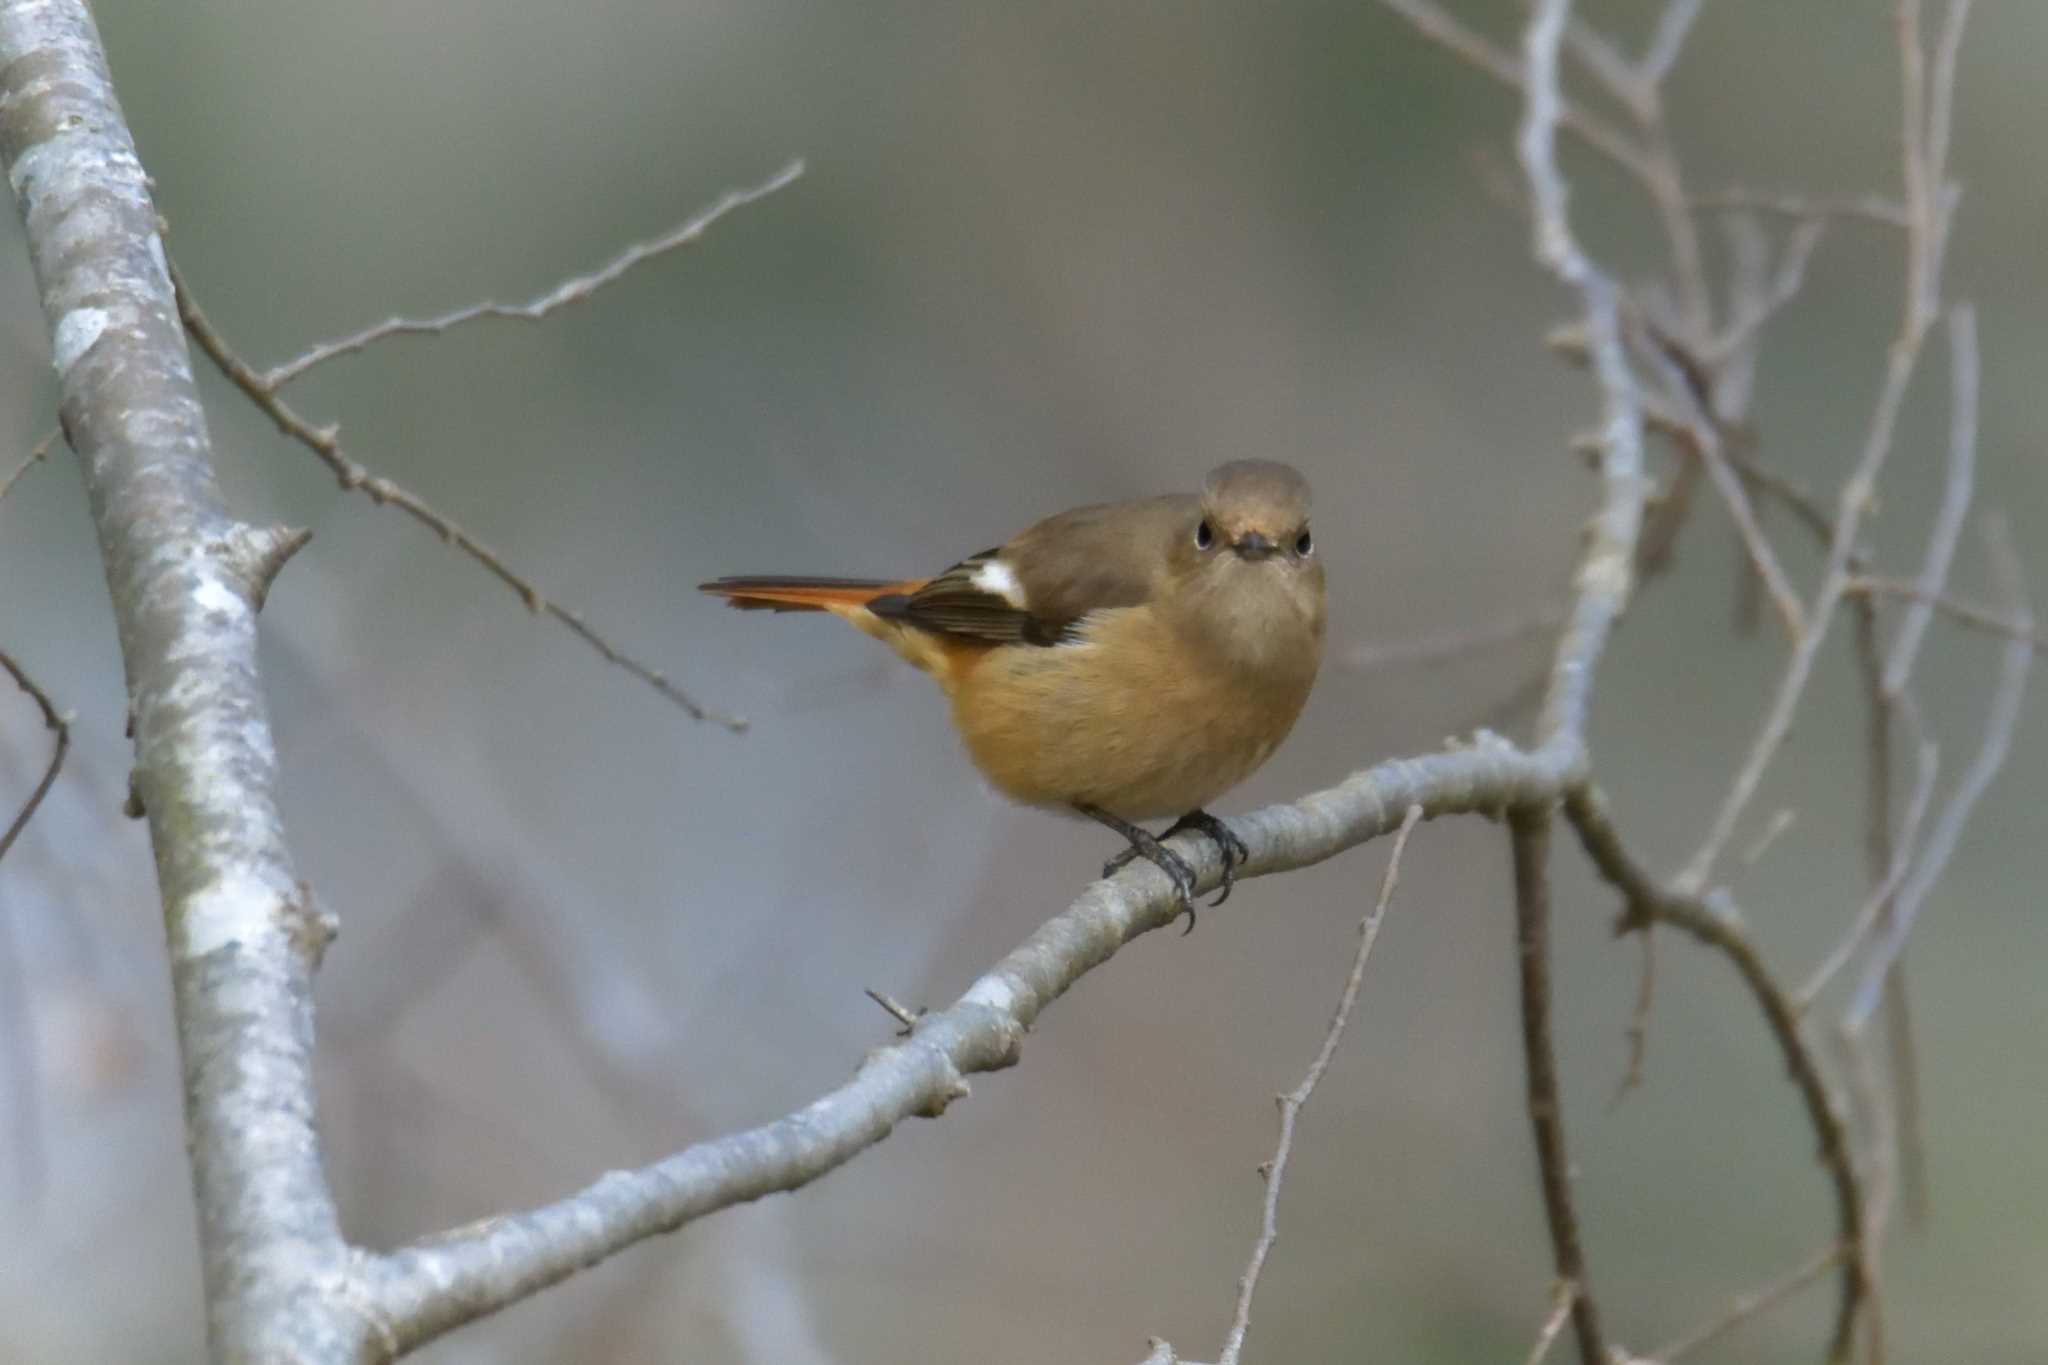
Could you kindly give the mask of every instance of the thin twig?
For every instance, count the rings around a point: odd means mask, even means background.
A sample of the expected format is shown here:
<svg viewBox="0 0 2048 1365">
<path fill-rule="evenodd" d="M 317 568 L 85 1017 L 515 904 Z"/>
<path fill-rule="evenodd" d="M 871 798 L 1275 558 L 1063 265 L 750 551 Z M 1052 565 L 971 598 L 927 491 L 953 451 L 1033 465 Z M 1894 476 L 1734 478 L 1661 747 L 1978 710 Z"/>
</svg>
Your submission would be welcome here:
<svg viewBox="0 0 2048 1365">
<path fill-rule="evenodd" d="M 1422 35 L 1514 90 L 1525 90 L 1525 69 L 1515 55 L 1499 47 L 1468 27 L 1431 0 L 1381 0 L 1382 5 L 1403 17 Z M 1606 122 L 1576 107 L 1560 102 L 1554 121 L 1638 179 L 1648 179 L 1649 171 L 1642 151 Z"/>
<path fill-rule="evenodd" d="M 1825 231 L 1823 220 L 1810 220 L 1797 223 L 1789 234 L 1767 288 L 1752 296 L 1731 318 L 1722 332 L 1701 349 L 1700 360 L 1711 367 L 1723 364 L 1749 346 L 1759 332 L 1802 289 L 1806 268 Z"/>
<path fill-rule="evenodd" d="M 1397 831 L 1376 901 L 1359 926 L 1360 939 L 1346 983 L 1321 1044 L 1302 1080 L 1293 1090 L 1279 1097 L 1280 1131 L 1273 1157 L 1263 1169 L 1266 1183 L 1260 1233 L 1239 1284 L 1239 1295 L 1217 1365 L 1238 1365 L 1249 1324 L 1252 1302 L 1263 1267 L 1277 1236 L 1277 1207 L 1299 1115 L 1324 1075 L 1342 1039 L 1361 988 L 1364 970 L 1399 878 L 1400 863 L 1408 838 L 1423 816 L 1422 806 L 1410 805 Z"/>
<path fill-rule="evenodd" d="M 1626 1030 L 1627 1058 L 1623 1074 L 1610 1101 L 1610 1107 L 1617 1105 L 1631 1092 L 1641 1086 L 1644 1080 L 1650 1022 L 1655 1000 L 1656 966 L 1654 926 L 1645 926 L 1639 934 L 1642 958 L 1637 994 Z"/>
<path fill-rule="evenodd" d="M 1916 777 L 1903 823 L 1891 844 L 1889 859 L 1881 880 L 1874 886 L 1855 917 L 1850 928 L 1794 995 L 1795 1008 L 1804 1015 L 1843 967 L 1852 959 L 1877 925 L 1910 868 L 1920 826 L 1928 810 L 1938 772 L 1938 747 L 1932 740 L 1923 740 L 1917 747 Z"/>
<path fill-rule="evenodd" d="M 907 1036 L 914 1030 L 920 1016 L 918 1012 L 912 1011 L 884 993 L 879 992 L 871 988 L 863 988 L 864 994 L 880 1008 L 902 1026 L 902 1036 Z"/>
<path fill-rule="evenodd" d="M 1848 195 L 1822 196 L 1754 189 L 1739 186 L 1690 195 L 1688 201 L 1694 209 L 1727 212 L 1757 212 L 1802 220 L 1846 219 L 1863 221 L 1893 228 L 1908 227 L 1909 216 L 1900 204 L 1875 195 Z"/>
<path fill-rule="evenodd" d="M 788 186 L 804 174 L 804 161 L 795 160 L 755 187 L 730 190 L 690 219 L 658 237 L 632 245 L 594 271 L 565 280 L 523 304 L 509 305 L 489 300 L 433 317 L 417 319 L 394 317 L 346 337 L 317 344 L 295 358 L 261 373 L 263 385 L 275 393 L 317 366 L 341 356 L 357 353 L 378 341 L 397 335 L 441 334 L 463 324 L 487 318 L 539 321 L 560 308 L 585 300 L 641 264 L 697 242 L 719 220 Z"/>
<path fill-rule="evenodd" d="M 1924 138 L 1924 57 L 1918 41 L 1918 0 L 1899 0 L 1898 13 L 1903 119 L 1901 154 L 1908 215 L 1907 282 L 1899 330 L 1888 351 L 1886 374 L 1855 468 L 1839 494 L 1820 590 L 1806 615 L 1807 633 L 1793 652 L 1759 732 L 1697 852 L 1675 880 L 1681 890 L 1696 893 L 1704 887 L 1715 862 L 1788 732 L 1837 607 L 1845 593 L 1861 520 L 1875 497 L 1877 479 L 1892 448 L 1895 426 L 1939 293 L 1933 242 L 1940 228 L 1925 185 L 1928 151 Z"/>
<path fill-rule="evenodd" d="M 1942 597 L 1973 494 L 1979 383 L 1979 370 L 1975 313 L 1967 304 L 1950 311 L 1948 330 L 1952 362 L 1949 458 L 1943 498 L 1930 533 L 1925 557 L 1911 603 L 1897 629 L 1882 673 L 1881 687 L 1887 698 L 1897 696 L 1909 677 L 1937 601 Z"/>
<path fill-rule="evenodd" d="M 51 789 L 61 769 L 70 745 L 70 718 L 57 709 L 48 693 L 6 652 L 0 650 L 0 667 L 10 675 L 19 689 L 30 697 L 39 708 L 46 728 L 55 733 L 51 757 L 40 779 L 25 802 L 0 837 L 0 859 L 6 856 Z"/>
<path fill-rule="evenodd" d="M 1550 1014 L 1548 854 L 1551 818 L 1547 808 L 1522 808 L 1510 813 L 1521 1007 L 1528 1114 L 1537 1151 L 1540 1181 L 1557 1276 L 1578 1287 L 1571 1307 L 1583 1365 L 1610 1365 L 1598 1312 L 1589 1284 L 1572 1191 L 1572 1169 L 1566 1141 Z"/>
<path fill-rule="evenodd" d="M 1748 483 L 1771 495 L 1817 538 L 1824 549 L 1832 537 L 1833 523 L 1820 499 L 1799 482 L 1763 464 L 1747 453 L 1736 451 L 1730 453 L 1730 460 Z M 1852 564 L 1859 561 L 1852 555 Z"/>
<path fill-rule="evenodd" d="M 1564 810 L 1595 869 L 1623 898 L 1624 910 L 1616 932 L 1634 932 L 1654 924 L 1669 924 L 1727 957 L 1741 975 L 1777 1044 L 1804 1103 L 1835 1196 L 1838 1241 L 1853 1251 L 1844 1265 L 1840 1298 L 1829 1345 L 1829 1362 L 1844 1362 L 1852 1345 L 1857 1315 L 1871 1280 L 1866 1265 L 1864 1198 L 1847 1130 L 1838 1104 L 1800 1027 L 1796 1003 L 1772 973 L 1743 926 L 1739 913 L 1723 894 L 1706 899 L 1663 887 L 1626 851 L 1599 790 L 1587 784 L 1567 793 Z"/>
<path fill-rule="evenodd" d="M 1526 1359 L 1525 1365 L 1541 1365 L 1569 1317 L 1577 1296 L 1576 1287 L 1569 1281 L 1560 1281 L 1553 1290 L 1553 1304 Z"/>
<path fill-rule="evenodd" d="M 168 265 L 181 317 L 187 331 L 223 374 L 285 433 L 312 451 L 333 472 L 344 491 L 359 492 L 377 504 L 397 507 L 495 576 L 518 596 L 530 612 L 549 615 L 595 650 L 603 659 L 643 681 L 695 719 L 709 721 L 737 733 L 747 727 L 745 719 L 712 710 L 681 689 L 664 674 L 618 648 L 577 613 L 547 598 L 532 581 L 515 571 L 498 554 L 411 491 L 370 471 L 347 455 L 339 442 L 338 427 L 314 427 L 279 397 L 270 384 L 236 354 L 200 308 L 174 262 Z"/>
<path fill-rule="evenodd" d="M 18 480 L 32 467 L 44 461 L 53 445 L 61 434 L 61 428 L 53 428 L 38 441 L 28 454 L 0 483 L 0 501 L 4 499 Z"/>
<path fill-rule="evenodd" d="M 1881 1274 L 1882 1257 L 1896 1182 L 1893 1155 L 1897 1135 L 1873 1054 L 1862 1038 L 1838 1026 L 1832 1036 L 1842 1059 L 1853 1124 L 1868 1133 L 1862 1176 L 1866 1196 L 1863 1264 L 1867 1267 L 1865 1318 L 1866 1360 L 1869 1365 L 1883 1365 L 1887 1354 Z"/>
<path fill-rule="evenodd" d="M 1925 189 L 1930 199 L 1931 230 L 1928 241 L 1928 265 L 1923 277 L 1929 290 L 1923 305 L 1931 312 L 1938 306 L 1936 291 L 1959 191 L 1947 179 L 1947 162 L 1951 139 L 1956 71 L 1972 0 L 1949 0 L 1933 53 L 1930 94 L 1927 108 Z"/>
<path fill-rule="evenodd" d="M 1937 257 L 1932 239 L 1936 226 L 1935 196 L 1937 188 L 1928 165 L 1925 52 L 1921 40 L 1921 0 L 1895 0 L 1894 15 L 1901 76 L 1900 141 L 1903 199 L 1909 222 L 1905 308 L 1907 318 L 1932 310 L 1935 296 L 1926 273 Z"/>
<path fill-rule="evenodd" d="M 1867 595 L 1853 596 L 1854 652 L 1865 701 L 1867 764 L 1865 812 L 1865 876 L 1874 893 L 1886 880 L 1896 858 L 1892 822 L 1895 719 L 1903 716 L 1914 731 L 1916 747 L 1924 749 L 1928 741 L 1920 724 L 1917 701 L 1903 683 L 1897 696 L 1885 691 L 1879 640 L 1879 617 L 1874 599 Z M 1900 959 L 1887 979 L 1886 993 L 1887 1032 L 1893 1045 L 1894 1075 L 1904 1082 L 1891 1090 L 1901 1116 L 1909 1093 L 1917 1106 L 1916 1050 L 1910 1044 L 1904 959 Z M 1870 1326 L 1866 1335 L 1872 1355 L 1883 1353 L 1882 1236 L 1872 1232 L 1866 1262 L 1871 1269 Z M 1876 902 L 1875 924 L 1889 917 L 1892 904 L 1889 891 Z M 1889 1196 L 1881 1192 L 1871 1195 L 1874 1204 Z M 1882 1220 L 1873 1216 L 1868 1225 L 1877 1228 Z"/>
<path fill-rule="evenodd" d="M 2034 648 L 2028 638 L 2015 638 L 2007 643 L 1981 746 L 1933 828 L 1912 873 L 1899 890 L 1888 927 L 1844 1018 L 1844 1026 L 1854 1033 L 1862 1030 L 1876 1006 L 1887 970 L 1899 956 L 1932 887 L 1945 868 L 1973 808 L 2002 767 L 2016 729 Z M 2007 612 L 2028 637 L 2032 634 L 2034 622 L 2018 560 L 2001 517 L 1987 518 L 1985 535 L 1994 573 L 2010 604 Z"/>
<path fill-rule="evenodd" d="M 1474 626 L 1438 632 L 1405 640 L 1357 646 L 1344 657 L 1348 667 L 1365 672 L 1433 665 L 1460 659 L 1473 653 L 1517 643 L 1530 637 L 1554 631 L 1562 625 L 1568 612 L 1562 604 L 1552 604 L 1527 613 Z"/>
<path fill-rule="evenodd" d="M 1670 1365 L 1708 1345 L 1739 1325 L 1782 1302 L 1817 1280 L 1843 1261 L 1848 1252 L 1848 1247 L 1838 1243 L 1823 1249 L 1785 1275 L 1756 1290 L 1734 1297 L 1724 1312 L 1650 1353 L 1647 1358 L 1659 1365 Z"/>
<path fill-rule="evenodd" d="M 1893 1113 L 1892 1140 L 1897 1159 L 1901 1197 L 1906 1209 L 1909 1228 L 1924 1232 L 1930 1217 L 1931 1201 L 1917 1042 L 1903 956 L 1893 962 L 1883 999 Z"/>
<path fill-rule="evenodd" d="M 1666 377 L 1666 390 L 1688 417 L 1689 447 L 1702 463 L 1734 522 L 1749 560 L 1768 592 L 1790 641 L 1797 647 L 1808 629 L 1802 605 L 1769 540 L 1764 533 L 1743 484 L 1724 454 L 1718 423 L 1707 406 L 1712 395 L 1695 390 L 1666 346 L 1652 344 L 1644 348 Z"/>
<path fill-rule="evenodd" d="M 1745 867 L 1754 867 L 1764 855 L 1796 822 L 1796 812 L 1789 806 L 1776 811 L 1765 828 L 1740 855 L 1740 860 Z"/>
<path fill-rule="evenodd" d="M 1669 0 L 1641 63 L 1640 77 L 1645 84 L 1654 88 L 1661 84 L 1675 64 L 1702 6 L 1702 0 Z"/>
<path fill-rule="evenodd" d="M 2037 627 L 2029 626 L 1996 609 L 1944 593 L 1930 596 L 1919 583 L 1859 574 L 1849 580 L 1845 589 L 1850 593 L 1896 597 L 1925 602 L 1938 612 L 1960 625 L 2009 640 L 2023 642 L 2038 650 L 2048 644 L 2048 640 Z"/>
</svg>

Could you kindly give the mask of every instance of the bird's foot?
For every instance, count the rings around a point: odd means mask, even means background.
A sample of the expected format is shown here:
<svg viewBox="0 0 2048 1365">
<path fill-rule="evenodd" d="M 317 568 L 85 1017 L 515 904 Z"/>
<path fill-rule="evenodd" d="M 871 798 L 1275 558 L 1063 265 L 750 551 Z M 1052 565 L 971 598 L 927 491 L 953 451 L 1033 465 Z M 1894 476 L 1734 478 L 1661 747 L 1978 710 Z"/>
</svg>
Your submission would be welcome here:
<svg viewBox="0 0 2048 1365">
<path fill-rule="evenodd" d="M 1219 905 L 1229 898 L 1236 879 L 1236 868 L 1250 858 L 1248 846 L 1218 818 L 1200 809 L 1183 816 L 1157 838 L 1162 841 L 1180 833 L 1191 831 L 1202 833 L 1215 843 L 1222 858 L 1223 868 L 1219 892 L 1210 905 Z M 1105 875 L 1110 875 L 1140 853 L 1134 840 L 1133 847 L 1119 854 L 1106 866 Z"/>
<path fill-rule="evenodd" d="M 1228 899 L 1234 886 L 1237 867 L 1249 860 L 1249 847 L 1222 821 L 1204 810 L 1198 809 L 1181 817 L 1160 838 L 1165 839 L 1189 830 L 1203 833 L 1216 844 L 1223 864 L 1219 894 L 1209 903 L 1218 906 Z"/>
<path fill-rule="evenodd" d="M 1161 840 L 1191 829 L 1207 834 L 1218 846 L 1224 865 L 1221 892 L 1211 904 L 1220 904 L 1227 897 L 1234 882 L 1234 867 L 1249 855 L 1246 846 L 1218 820 L 1199 810 L 1183 817 L 1158 838 L 1143 829 L 1095 807 L 1077 807 L 1084 814 L 1117 831 L 1128 841 L 1129 847 L 1105 863 L 1103 876 L 1111 876 L 1134 859 L 1141 856 L 1165 872 L 1175 885 L 1180 908 L 1188 915 L 1188 926 L 1182 933 L 1192 932 L 1196 919 L 1194 896 L 1196 878 L 1193 868 L 1182 857 L 1162 845 Z"/>
</svg>

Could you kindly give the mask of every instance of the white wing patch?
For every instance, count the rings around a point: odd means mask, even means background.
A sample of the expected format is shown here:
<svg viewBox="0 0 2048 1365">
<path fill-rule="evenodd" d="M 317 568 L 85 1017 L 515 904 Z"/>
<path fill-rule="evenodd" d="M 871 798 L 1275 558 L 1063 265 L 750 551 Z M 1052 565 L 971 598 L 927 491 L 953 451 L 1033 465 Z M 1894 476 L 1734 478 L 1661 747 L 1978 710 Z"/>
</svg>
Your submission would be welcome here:
<svg viewBox="0 0 2048 1365">
<path fill-rule="evenodd" d="M 1029 607 L 1022 586 L 1012 569 L 1000 559 L 991 558 L 976 569 L 970 580 L 976 589 L 1001 598 L 1014 608 L 1024 610 Z"/>
</svg>

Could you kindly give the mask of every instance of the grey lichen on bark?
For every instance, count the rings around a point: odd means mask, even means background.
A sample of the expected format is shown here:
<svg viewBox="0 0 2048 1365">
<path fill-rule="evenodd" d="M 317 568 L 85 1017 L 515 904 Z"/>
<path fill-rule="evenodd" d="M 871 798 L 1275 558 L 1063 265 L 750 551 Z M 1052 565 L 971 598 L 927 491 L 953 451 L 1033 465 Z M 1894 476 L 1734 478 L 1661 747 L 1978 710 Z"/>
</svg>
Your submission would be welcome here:
<svg viewBox="0 0 2048 1365">
<path fill-rule="evenodd" d="M 65 434 L 80 458 L 119 633 L 136 744 L 136 783 L 149 819 L 171 962 L 213 1348 L 218 1359 L 363 1356 L 370 1327 L 317 1286 L 344 1278 L 350 1260 L 323 1177 L 311 1101 L 311 964 L 300 919 L 312 911 L 294 872 L 276 799 L 277 763 L 256 665 L 256 597 L 233 549 L 249 535 L 224 508 L 211 469 L 209 439 L 168 277 L 149 186 L 119 107 L 91 15 L 80 0 L 0 1 L 0 152 L 23 219 L 52 342 Z"/>
</svg>

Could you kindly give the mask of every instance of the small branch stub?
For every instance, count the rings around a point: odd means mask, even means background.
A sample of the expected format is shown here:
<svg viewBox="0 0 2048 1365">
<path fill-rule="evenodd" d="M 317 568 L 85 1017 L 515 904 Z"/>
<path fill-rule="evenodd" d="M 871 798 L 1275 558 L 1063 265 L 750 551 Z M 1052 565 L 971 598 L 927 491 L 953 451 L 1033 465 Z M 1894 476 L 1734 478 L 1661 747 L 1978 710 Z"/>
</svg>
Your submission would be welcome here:
<svg viewBox="0 0 2048 1365">
<path fill-rule="evenodd" d="M 239 522 L 212 546 L 242 589 L 253 610 L 261 612 L 273 582 L 286 563 L 312 539 L 311 529 L 275 525 L 259 528 Z"/>
</svg>

